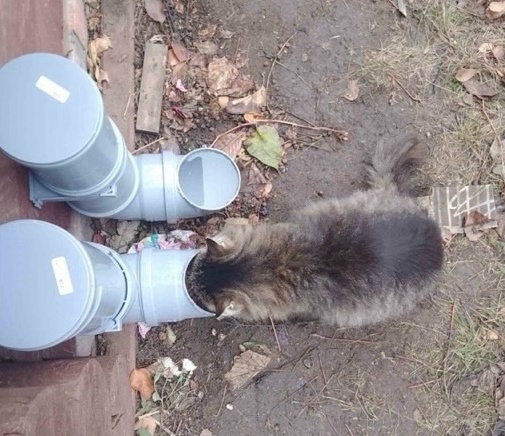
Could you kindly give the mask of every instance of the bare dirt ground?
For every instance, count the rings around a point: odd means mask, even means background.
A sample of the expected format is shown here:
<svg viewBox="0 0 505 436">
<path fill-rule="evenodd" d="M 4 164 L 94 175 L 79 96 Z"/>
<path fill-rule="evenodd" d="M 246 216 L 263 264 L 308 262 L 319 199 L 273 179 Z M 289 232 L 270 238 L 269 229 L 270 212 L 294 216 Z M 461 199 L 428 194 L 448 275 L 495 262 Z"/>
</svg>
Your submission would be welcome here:
<svg viewBox="0 0 505 436">
<path fill-rule="evenodd" d="M 268 198 L 251 202 L 241 197 L 226 213 L 228 217 L 257 215 L 260 219 L 281 220 L 304 205 L 319 198 L 345 195 L 363 186 L 367 157 L 378 140 L 392 141 L 409 131 L 424 137 L 433 154 L 423 187 L 425 191 L 432 185 L 495 183 L 497 196 L 503 195 L 503 175 L 494 174 L 489 148 L 495 136 L 502 137 L 505 126 L 502 104 L 505 100 L 504 86 L 500 83 L 500 60 L 491 53 L 492 48 L 505 45 L 504 21 L 489 22 L 484 17 L 486 2 L 437 0 L 407 3 L 408 17 L 401 16 L 391 1 L 217 0 L 166 2 L 167 21 L 160 25 L 149 18 L 140 3 L 137 9 L 136 67 L 140 72 L 144 42 L 159 34 L 169 44 L 173 38 L 194 52 L 199 31 L 217 24 L 215 36 L 208 38 L 218 46 L 215 55 L 246 61 L 241 71 L 252 76 L 257 86 L 267 85 L 270 117 L 348 130 L 349 140 L 343 143 L 318 131 L 298 130 L 285 154 L 280 174 L 259 166 L 273 185 Z M 148 332 L 146 340 L 139 338 L 138 366 L 145 366 L 166 355 L 177 361 L 187 357 L 197 365 L 186 401 L 163 415 L 156 434 L 198 435 L 205 429 L 216 435 L 486 435 L 496 426 L 495 435 L 505 434 L 499 427 L 504 414 L 501 389 L 505 364 L 504 241 L 494 229 L 473 243 L 457 235 L 447 245 L 445 274 L 437 292 L 410 315 L 392 323 L 365 329 L 337 329 L 318 324 L 277 325 L 275 337 L 272 327 L 202 319 L 189 320 L 170 326 L 177 340 L 171 341 L 164 325 Z M 213 141 L 216 136 L 244 121 L 239 116 L 215 115 L 216 97 L 205 95 L 200 112 L 193 108 L 191 129 L 173 130 L 174 119 L 165 118 L 165 137 L 178 140 L 183 151 Z M 240 388 L 233 391 L 224 378 L 243 346 L 265 352 L 264 344 L 273 356 L 269 366 Z M 461 67 L 478 69 L 478 81 L 497 89 L 497 95 L 484 102 L 471 96 L 454 77 Z M 178 227 L 208 233 L 207 218 L 179 223 Z M 343 98 L 350 80 L 358 80 L 360 95 L 353 102 Z M 138 134 L 138 148 L 158 138 Z M 167 230 L 163 225 L 147 225 L 142 232 Z M 290 134 L 280 126 L 282 136 Z M 139 414 L 150 413 L 147 406 Z"/>
</svg>

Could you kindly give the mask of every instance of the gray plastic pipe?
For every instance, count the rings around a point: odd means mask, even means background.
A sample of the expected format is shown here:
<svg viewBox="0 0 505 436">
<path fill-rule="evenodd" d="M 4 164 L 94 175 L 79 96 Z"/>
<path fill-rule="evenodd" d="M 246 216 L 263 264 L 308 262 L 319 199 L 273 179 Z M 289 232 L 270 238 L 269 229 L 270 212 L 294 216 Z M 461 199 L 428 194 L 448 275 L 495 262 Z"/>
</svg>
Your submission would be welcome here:
<svg viewBox="0 0 505 436">
<path fill-rule="evenodd" d="M 182 157 L 167 152 L 151 155 L 132 156 L 126 148 L 124 139 L 115 125 L 105 112 L 101 95 L 96 85 L 81 67 L 63 57 L 45 53 L 33 53 L 16 58 L 0 68 L 0 149 L 16 162 L 29 168 L 30 199 L 38 207 L 49 201 L 66 201 L 74 209 L 86 216 L 175 222 L 179 219 L 206 215 L 226 207 L 234 200 L 240 188 L 240 173 L 233 160 L 220 151 L 209 148 L 197 149 Z"/>
<path fill-rule="evenodd" d="M 162 322 L 175 322 L 190 318 L 210 317 L 215 315 L 202 309 L 190 298 L 185 284 L 187 266 L 199 250 L 161 250 L 147 247 L 139 253 L 120 255 L 104 246 L 88 242 L 80 242 L 68 232 L 52 224 L 36 220 L 19 220 L 0 225 L 0 245 L 8 255 L 1 257 L 0 266 L 0 346 L 21 351 L 33 351 L 48 348 L 78 335 L 90 335 L 120 330 L 125 323 L 145 322 L 148 326 L 155 326 Z"/>
</svg>

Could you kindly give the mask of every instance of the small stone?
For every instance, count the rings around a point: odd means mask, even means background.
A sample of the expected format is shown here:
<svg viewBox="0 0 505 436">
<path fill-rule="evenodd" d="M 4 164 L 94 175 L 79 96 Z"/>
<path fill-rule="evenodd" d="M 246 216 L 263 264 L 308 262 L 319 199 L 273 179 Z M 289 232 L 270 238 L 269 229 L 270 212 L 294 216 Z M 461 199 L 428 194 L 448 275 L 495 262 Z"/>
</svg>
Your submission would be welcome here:
<svg viewBox="0 0 505 436">
<path fill-rule="evenodd" d="M 218 335 L 218 339 L 220 342 L 224 340 L 226 337 L 226 335 L 222 333 L 219 333 Z"/>
<path fill-rule="evenodd" d="M 229 410 L 233 410 L 233 405 L 231 404 L 227 404 L 225 407 Z"/>
<path fill-rule="evenodd" d="M 303 53 L 301 58 L 302 62 L 306 62 L 308 61 L 308 57 L 307 53 Z"/>
<path fill-rule="evenodd" d="M 463 103 L 469 106 L 472 106 L 474 104 L 474 100 L 473 95 L 469 94 L 465 94 L 465 96 L 463 98 Z"/>
<path fill-rule="evenodd" d="M 211 335 L 213 336 L 217 336 L 217 331 L 214 327 L 211 331 Z"/>
<path fill-rule="evenodd" d="M 505 175 L 505 173 L 503 165 L 500 164 L 493 167 L 492 172 L 497 175 Z"/>
</svg>

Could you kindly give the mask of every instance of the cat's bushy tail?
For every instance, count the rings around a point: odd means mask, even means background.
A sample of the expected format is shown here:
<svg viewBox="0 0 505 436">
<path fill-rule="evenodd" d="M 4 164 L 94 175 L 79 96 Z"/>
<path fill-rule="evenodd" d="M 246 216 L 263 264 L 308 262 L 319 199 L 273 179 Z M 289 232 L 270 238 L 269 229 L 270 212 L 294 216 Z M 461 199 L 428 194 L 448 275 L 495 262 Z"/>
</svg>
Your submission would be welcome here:
<svg viewBox="0 0 505 436">
<path fill-rule="evenodd" d="M 413 181 L 414 174 L 425 159 L 425 149 L 416 136 L 407 136 L 396 142 L 392 143 L 380 142 L 376 148 L 372 160 L 372 164 L 369 175 L 369 180 L 371 188 L 387 188 L 395 186 L 400 193 L 407 195 L 413 195 L 414 190 Z"/>
</svg>

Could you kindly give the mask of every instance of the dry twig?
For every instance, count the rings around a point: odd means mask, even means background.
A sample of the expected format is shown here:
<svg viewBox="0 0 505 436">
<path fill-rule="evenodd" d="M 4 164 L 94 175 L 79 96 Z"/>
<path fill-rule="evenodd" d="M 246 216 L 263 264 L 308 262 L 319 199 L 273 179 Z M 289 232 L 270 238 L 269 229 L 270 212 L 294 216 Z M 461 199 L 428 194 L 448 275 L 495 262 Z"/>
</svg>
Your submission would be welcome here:
<svg viewBox="0 0 505 436">
<path fill-rule="evenodd" d="M 225 398 L 227 388 L 226 384 L 223 391 L 222 402 L 221 400 L 220 406 L 216 415 L 213 416 L 217 417 L 219 416 L 223 406 Z"/>
<path fill-rule="evenodd" d="M 317 131 L 324 131 L 334 133 L 339 141 L 347 141 L 348 137 L 348 132 L 344 130 L 320 126 L 316 126 L 304 125 L 292 122 L 282 120 L 274 119 L 258 119 L 252 122 L 243 123 L 228 130 L 216 136 L 214 140 L 210 145 L 210 147 L 213 147 L 219 139 L 228 134 L 238 129 L 246 127 L 255 125 L 259 123 L 275 123 L 287 125 L 299 128 L 312 130 Z"/>
<path fill-rule="evenodd" d="M 290 41 L 296 34 L 298 32 L 295 32 L 286 40 L 277 53 L 273 59 L 267 77 L 265 88 L 268 90 L 273 69 L 282 52 Z"/>
<path fill-rule="evenodd" d="M 161 137 L 157 139 L 156 140 L 149 143 L 133 151 L 132 154 L 135 154 L 163 140 L 165 138 Z"/>
<path fill-rule="evenodd" d="M 452 337 L 454 322 L 455 313 L 457 304 L 456 300 L 454 300 L 452 306 L 450 322 L 449 331 L 447 341 L 447 346 L 445 350 L 442 366 L 443 373 L 442 378 L 443 378 L 444 390 L 445 394 L 449 399 L 449 394 L 447 384 L 445 379 L 447 370 L 447 364 Z"/>
<path fill-rule="evenodd" d="M 281 346 L 279 340 L 276 330 L 274 322 L 271 316 L 269 316 L 270 321 L 274 335 L 276 341 L 277 347 L 279 352 L 282 352 Z"/>
<path fill-rule="evenodd" d="M 390 78 L 396 83 L 400 86 L 400 87 L 407 95 L 410 98 L 414 101 L 417 102 L 421 102 L 421 99 L 411 94 L 408 90 L 396 77 L 391 74 L 390 73 Z"/>
</svg>

